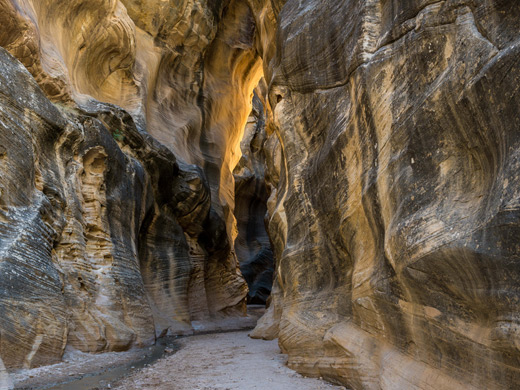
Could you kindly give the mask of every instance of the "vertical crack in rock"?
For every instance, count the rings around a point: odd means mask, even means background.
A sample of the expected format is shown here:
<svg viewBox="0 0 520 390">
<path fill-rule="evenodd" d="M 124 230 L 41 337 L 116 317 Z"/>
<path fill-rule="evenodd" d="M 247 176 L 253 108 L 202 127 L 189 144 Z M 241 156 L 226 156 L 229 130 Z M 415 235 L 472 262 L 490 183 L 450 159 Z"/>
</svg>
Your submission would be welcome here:
<svg viewBox="0 0 520 390">
<path fill-rule="evenodd" d="M 241 143 L 242 155 L 241 159 L 234 170 L 235 186 L 235 215 L 237 219 L 238 236 L 235 242 L 235 248 L 240 265 L 240 269 L 249 286 L 248 303 L 265 304 L 270 294 L 273 280 L 273 253 L 265 225 L 268 195 L 265 179 L 265 145 L 267 137 L 265 126 L 265 113 L 263 105 L 256 91 L 253 100 L 253 109 L 248 120 Z M 256 89 L 261 95 L 261 86 Z M 261 83 L 265 85 L 263 79 Z"/>
</svg>

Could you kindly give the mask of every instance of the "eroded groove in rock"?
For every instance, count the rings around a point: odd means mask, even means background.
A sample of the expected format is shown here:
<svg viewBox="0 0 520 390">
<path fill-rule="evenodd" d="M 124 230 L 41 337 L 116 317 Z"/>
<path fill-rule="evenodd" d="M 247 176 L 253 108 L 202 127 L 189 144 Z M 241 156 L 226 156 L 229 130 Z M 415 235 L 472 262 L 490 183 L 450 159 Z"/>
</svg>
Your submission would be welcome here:
<svg viewBox="0 0 520 390">
<path fill-rule="evenodd" d="M 253 333 L 258 337 L 280 337 L 281 347 L 290 355 L 289 365 L 299 371 L 340 381 L 356 389 L 445 388 L 512 388 L 520 382 L 517 340 L 518 240 L 513 238 L 518 229 L 518 123 L 519 96 L 518 35 L 511 23 L 520 21 L 517 7 L 510 1 L 465 2 L 436 1 L 388 2 L 383 1 L 301 2 L 288 0 L 279 12 L 276 55 L 262 59 L 270 65 L 269 92 L 272 125 L 276 128 L 282 149 L 281 176 L 277 191 L 279 207 L 270 209 L 270 228 L 277 256 L 277 282 L 280 292 L 273 294 L 273 308 Z"/>
<path fill-rule="evenodd" d="M 273 281 L 273 253 L 265 225 L 265 219 L 267 211 L 268 190 L 265 180 L 265 153 L 264 146 L 267 138 L 264 107 L 256 92 L 253 101 L 253 108 L 244 132 L 244 136 L 241 142 L 242 156 L 234 170 L 235 184 L 235 215 L 237 219 L 238 236 L 235 242 L 235 249 L 240 265 L 241 272 L 248 284 L 249 289 L 248 302 L 254 304 L 265 304 L 269 296 Z M 259 94 L 265 88 L 257 87 Z M 265 82 L 261 82 L 262 86 L 265 86 Z"/>
</svg>

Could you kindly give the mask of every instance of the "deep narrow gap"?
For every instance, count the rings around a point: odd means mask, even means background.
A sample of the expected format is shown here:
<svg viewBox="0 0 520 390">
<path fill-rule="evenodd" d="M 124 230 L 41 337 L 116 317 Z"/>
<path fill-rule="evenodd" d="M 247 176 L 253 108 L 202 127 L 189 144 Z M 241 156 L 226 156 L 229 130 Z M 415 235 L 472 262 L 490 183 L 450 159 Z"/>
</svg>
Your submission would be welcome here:
<svg viewBox="0 0 520 390">
<path fill-rule="evenodd" d="M 235 242 L 235 249 L 242 273 L 248 285 L 249 291 L 247 298 L 247 304 L 266 304 L 271 292 L 274 267 L 273 253 L 266 228 L 265 219 L 267 212 L 267 201 L 269 196 L 265 180 L 265 173 L 266 167 L 264 151 L 264 145 L 267 136 L 265 126 L 265 111 L 261 100 L 255 91 L 253 95 L 252 110 L 249 116 L 241 143 L 242 157 L 234 170 L 235 184 L 235 217 L 237 221 L 238 236 Z"/>
</svg>

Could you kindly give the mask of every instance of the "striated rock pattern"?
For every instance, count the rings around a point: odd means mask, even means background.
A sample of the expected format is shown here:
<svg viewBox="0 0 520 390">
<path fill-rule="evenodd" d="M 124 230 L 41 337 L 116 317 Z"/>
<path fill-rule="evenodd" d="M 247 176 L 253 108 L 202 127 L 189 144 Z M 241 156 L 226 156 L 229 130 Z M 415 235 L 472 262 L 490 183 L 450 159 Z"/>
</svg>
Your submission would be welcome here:
<svg viewBox="0 0 520 390">
<path fill-rule="evenodd" d="M 520 9 L 515 1 L 287 1 L 279 10 L 275 55 L 264 57 L 272 118 L 281 146 L 280 177 L 274 207 L 270 207 L 270 232 L 277 260 L 277 277 L 270 312 L 255 330 L 256 337 L 278 337 L 283 350 L 289 354 L 289 366 L 305 373 L 323 376 L 357 389 L 512 389 L 520 386 L 519 312 L 520 248 L 519 138 L 520 76 Z"/>
<path fill-rule="evenodd" d="M 251 10 L 240 2 L 224 4 L 201 1 L 166 2 L 114 1 L 4 1 L 0 2 L 0 45 L 20 60 L 24 67 L 2 49 L 0 59 L 0 168 L 1 172 L 0 209 L 0 299 L 3 315 L 0 321 L 0 356 L 7 367 L 30 367 L 59 361 L 66 345 L 88 352 L 116 350 L 152 343 L 158 334 L 192 332 L 192 322 L 211 322 L 230 315 L 245 315 L 247 286 L 239 271 L 233 244 L 237 232 L 234 216 L 234 183 L 231 170 L 240 157 L 239 143 L 251 106 L 252 90 L 261 76 L 260 60 L 252 48 Z"/>
<path fill-rule="evenodd" d="M 243 312 L 247 287 L 239 272 L 237 258 L 262 260 L 271 241 L 276 272 L 268 311 L 253 333 L 253 337 L 276 338 L 289 357 L 289 367 L 359 389 L 510 389 L 520 387 L 520 176 L 520 52 L 520 8 L 514 0 L 340 0 L 336 1 L 300 0 L 109 0 L 0 0 L 0 44 L 24 65 L 2 50 L 0 56 L 0 306 L 0 356 L 7 367 L 33 366 L 58 360 L 66 344 L 85 351 L 117 350 L 153 342 L 155 333 L 190 331 L 190 323 Z M 243 269 L 253 296 L 265 299 L 262 271 L 247 273 L 258 264 L 250 261 Z M 255 102 L 256 119 L 248 122 L 254 90 L 262 75 L 266 81 L 257 88 L 263 109 Z M 268 239 L 261 229 L 266 209 Z"/>
<path fill-rule="evenodd" d="M 0 133 L 2 138 L 0 226 L 1 286 L 0 352 L 7 367 L 28 367 L 59 361 L 66 345 L 88 352 L 126 349 L 133 345 L 144 345 L 154 342 L 156 333 L 191 331 L 190 321 L 213 318 L 223 311 L 228 314 L 242 312 L 246 287 L 236 269 L 228 269 L 227 285 L 216 286 L 206 268 L 200 268 L 199 263 L 219 269 L 212 263 L 224 261 L 208 237 L 220 237 L 221 242 L 227 242 L 224 222 L 214 215 L 205 178 L 200 169 L 176 162 L 174 155 L 147 134 L 139 132 L 130 116 L 117 107 L 99 103 L 81 112 L 62 112 L 49 102 L 26 70 L 1 48 L 0 55 Z M 200 258 L 191 257 L 188 239 L 198 243 Z M 219 294 L 223 288 L 227 295 Z"/>
</svg>

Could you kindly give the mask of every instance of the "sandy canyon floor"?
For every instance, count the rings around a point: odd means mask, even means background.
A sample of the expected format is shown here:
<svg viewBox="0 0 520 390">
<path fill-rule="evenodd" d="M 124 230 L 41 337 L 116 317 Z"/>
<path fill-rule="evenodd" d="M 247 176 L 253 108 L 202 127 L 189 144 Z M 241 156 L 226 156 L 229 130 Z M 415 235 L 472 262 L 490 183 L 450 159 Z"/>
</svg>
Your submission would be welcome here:
<svg viewBox="0 0 520 390">
<path fill-rule="evenodd" d="M 335 386 L 319 379 L 305 378 L 285 366 L 286 355 L 281 354 L 276 340 L 272 341 L 255 340 L 248 337 L 248 331 L 233 332 L 193 336 L 181 340 L 181 349 L 176 353 L 159 360 L 154 364 L 134 372 L 127 378 L 111 386 L 113 389 L 124 390 L 152 389 L 161 390 L 247 390 L 251 389 L 262 390 L 285 390 L 289 389 L 306 390 L 319 390 L 346 389 L 343 387 Z"/>
<path fill-rule="evenodd" d="M 119 353 L 87 354 L 76 351 L 67 352 L 62 363 L 28 370 L 20 370 L 9 375 L 9 385 L 5 389 L 43 390 L 104 390 L 108 389 L 129 390 L 271 390 L 323 390 L 346 389 L 318 379 L 304 377 L 290 369 L 286 365 L 287 356 L 281 353 L 277 340 L 269 341 L 252 339 L 248 337 L 250 330 L 264 312 L 263 306 L 248 306 L 248 316 L 239 320 L 224 321 L 208 328 L 199 327 L 198 332 L 212 332 L 187 337 L 160 339 L 154 347 Z M 0 390 L 4 389 L 0 380 Z"/>
</svg>

